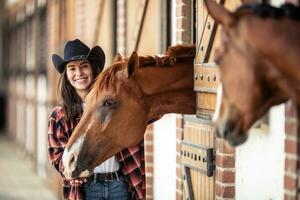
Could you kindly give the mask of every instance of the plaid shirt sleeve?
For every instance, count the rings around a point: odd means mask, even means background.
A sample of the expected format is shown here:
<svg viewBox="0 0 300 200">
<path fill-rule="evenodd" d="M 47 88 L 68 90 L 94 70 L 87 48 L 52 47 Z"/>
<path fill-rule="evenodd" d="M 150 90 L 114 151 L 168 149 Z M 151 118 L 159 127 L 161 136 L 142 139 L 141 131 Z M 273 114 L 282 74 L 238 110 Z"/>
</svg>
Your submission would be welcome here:
<svg viewBox="0 0 300 200">
<path fill-rule="evenodd" d="M 145 169 L 144 148 L 144 140 L 142 140 L 138 145 L 125 149 L 118 154 L 117 155 L 118 158 L 123 172 L 128 177 L 129 189 L 131 194 L 131 198 L 129 199 L 145 199 L 146 184 L 145 177 Z"/>
<path fill-rule="evenodd" d="M 61 175 L 63 179 L 63 196 L 65 199 L 76 200 L 84 200 L 84 195 L 82 186 L 71 186 L 68 180 L 65 179 L 63 175 L 63 169 L 62 156 L 66 145 L 75 125 L 75 122 L 66 122 L 64 114 L 62 107 L 58 107 L 60 106 L 54 108 L 50 116 L 48 123 L 48 148 L 49 158 L 52 164 Z"/>
</svg>

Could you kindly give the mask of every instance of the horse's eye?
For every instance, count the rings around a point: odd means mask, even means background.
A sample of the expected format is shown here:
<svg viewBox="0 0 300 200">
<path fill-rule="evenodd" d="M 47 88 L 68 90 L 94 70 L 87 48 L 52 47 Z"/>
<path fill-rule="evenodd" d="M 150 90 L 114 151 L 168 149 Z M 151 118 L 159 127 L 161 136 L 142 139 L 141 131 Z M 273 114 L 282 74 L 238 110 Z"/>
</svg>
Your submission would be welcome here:
<svg viewBox="0 0 300 200">
<path fill-rule="evenodd" d="M 104 101 L 103 104 L 104 107 L 109 107 L 115 104 L 115 101 L 111 99 L 108 99 Z"/>
</svg>

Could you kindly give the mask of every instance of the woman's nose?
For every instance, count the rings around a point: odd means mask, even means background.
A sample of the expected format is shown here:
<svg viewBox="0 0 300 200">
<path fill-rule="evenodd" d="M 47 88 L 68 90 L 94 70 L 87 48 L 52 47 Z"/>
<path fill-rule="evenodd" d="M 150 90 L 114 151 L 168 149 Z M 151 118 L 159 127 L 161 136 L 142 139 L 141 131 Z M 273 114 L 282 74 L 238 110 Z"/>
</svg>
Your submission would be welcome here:
<svg viewBox="0 0 300 200">
<path fill-rule="evenodd" d="M 79 68 L 76 70 L 76 75 L 79 76 L 83 75 L 83 70 Z"/>
</svg>

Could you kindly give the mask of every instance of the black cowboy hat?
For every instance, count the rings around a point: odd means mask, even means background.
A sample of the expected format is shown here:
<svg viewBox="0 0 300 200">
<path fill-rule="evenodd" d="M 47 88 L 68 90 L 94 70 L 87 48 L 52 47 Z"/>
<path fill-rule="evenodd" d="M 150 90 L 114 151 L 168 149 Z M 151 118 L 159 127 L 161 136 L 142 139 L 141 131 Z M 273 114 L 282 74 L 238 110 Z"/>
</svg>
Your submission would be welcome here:
<svg viewBox="0 0 300 200">
<path fill-rule="evenodd" d="M 96 67 L 102 69 L 100 70 L 101 72 L 103 68 L 105 63 L 105 56 L 104 52 L 100 46 L 96 46 L 91 49 L 86 45 L 78 39 L 74 39 L 76 40 L 68 41 L 66 44 L 64 50 L 64 58 L 61 58 L 59 55 L 55 54 L 52 55 L 52 61 L 56 69 L 59 73 L 63 72 L 67 63 L 73 61 L 85 59 L 88 60 L 93 67 Z"/>
</svg>

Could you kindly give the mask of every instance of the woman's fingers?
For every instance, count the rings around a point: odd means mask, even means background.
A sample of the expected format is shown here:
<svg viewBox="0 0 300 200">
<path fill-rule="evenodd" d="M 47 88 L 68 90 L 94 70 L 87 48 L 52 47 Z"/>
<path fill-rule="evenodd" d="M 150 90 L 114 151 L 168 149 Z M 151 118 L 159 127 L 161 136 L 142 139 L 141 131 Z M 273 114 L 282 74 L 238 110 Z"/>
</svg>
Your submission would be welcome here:
<svg viewBox="0 0 300 200">
<path fill-rule="evenodd" d="M 81 185 L 85 182 L 87 182 L 87 178 L 78 178 L 80 179 L 76 179 L 70 180 L 70 184 L 73 186 L 76 186 Z"/>
</svg>

